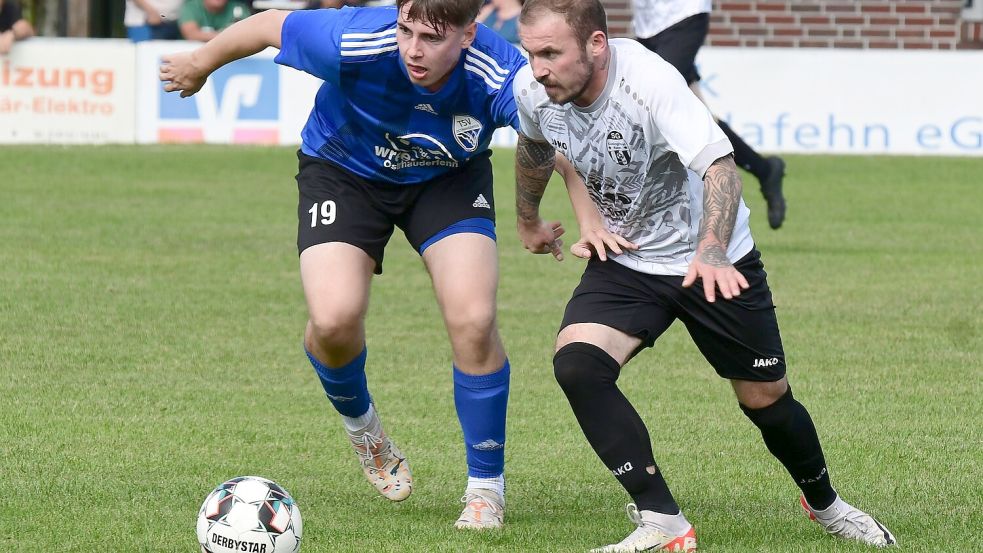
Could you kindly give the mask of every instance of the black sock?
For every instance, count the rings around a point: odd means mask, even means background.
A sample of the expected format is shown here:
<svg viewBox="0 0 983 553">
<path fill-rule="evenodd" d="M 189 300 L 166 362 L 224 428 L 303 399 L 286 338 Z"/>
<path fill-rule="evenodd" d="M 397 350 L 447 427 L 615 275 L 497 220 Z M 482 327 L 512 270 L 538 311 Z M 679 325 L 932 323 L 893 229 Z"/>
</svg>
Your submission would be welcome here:
<svg viewBox="0 0 983 553">
<path fill-rule="evenodd" d="M 591 344 L 576 342 L 562 347 L 554 356 L 554 371 L 557 380 L 563 390 L 586 437 L 597 454 L 630 495 L 640 510 L 650 510 L 666 514 L 677 514 L 679 509 L 662 475 L 654 461 L 650 438 L 646 428 L 638 413 L 616 385 L 620 370 L 619 364 L 603 350 Z"/>
<path fill-rule="evenodd" d="M 759 181 L 765 179 L 769 175 L 771 168 L 767 161 L 742 139 L 738 134 L 733 131 L 725 121 L 719 119 L 718 124 L 733 146 L 735 159 L 736 164 L 754 175 Z"/>
<path fill-rule="evenodd" d="M 830 506 L 836 498 L 836 493 L 831 484 L 820 442 L 813 421 L 804 406 L 794 399 L 790 387 L 786 393 L 773 404 L 760 409 L 750 409 L 741 404 L 742 411 L 760 430 L 767 448 L 786 468 L 813 509 L 822 510 Z"/>
</svg>

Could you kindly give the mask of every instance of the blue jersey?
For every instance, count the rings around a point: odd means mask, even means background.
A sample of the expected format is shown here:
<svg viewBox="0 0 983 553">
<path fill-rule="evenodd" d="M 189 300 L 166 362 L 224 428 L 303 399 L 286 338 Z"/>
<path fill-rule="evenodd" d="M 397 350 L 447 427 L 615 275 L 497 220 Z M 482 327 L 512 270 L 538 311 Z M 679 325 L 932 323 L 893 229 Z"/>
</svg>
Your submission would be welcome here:
<svg viewBox="0 0 983 553">
<path fill-rule="evenodd" d="M 447 82 L 435 93 L 411 83 L 396 44 L 396 9 L 391 7 L 302 10 L 288 14 L 282 28 L 281 50 L 274 61 L 309 73 L 324 80 L 317 94 L 314 107 L 302 133 L 302 152 L 324 159 L 367 179 L 402 185 L 416 184 L 433 179 L 487 150 L 494 129 L 507 126 L 520 130 L 513 92 L 513 76 L 527 62 L 518 50 L 488 28 L 479 25 L 473 45 L 465 50 Z"/>
</svg>

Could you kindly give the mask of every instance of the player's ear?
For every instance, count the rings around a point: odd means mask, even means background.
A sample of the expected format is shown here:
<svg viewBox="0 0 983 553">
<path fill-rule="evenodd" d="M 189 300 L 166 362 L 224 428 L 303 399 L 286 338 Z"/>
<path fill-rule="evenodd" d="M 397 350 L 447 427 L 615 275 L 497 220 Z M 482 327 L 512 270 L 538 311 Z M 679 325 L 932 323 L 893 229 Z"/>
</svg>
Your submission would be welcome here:
<svg viewBox="0 0 983 553">
<path fill-rule="evenodd" d="M 607 47 L 607 37 L 602 31 L 598 30 L 599 31 L 594 31 L 588 39 L 587 43 L 588 51 L 592 56 L 600 56 Z"/>
<path fill-rule="evenodd" d="M 469 25 L 464 28 L 464 32 L 461 45 L 462 49 L 466 49 L 470 47 L 474 40 L 476 35 L 477 26 L 476 22 L 472 21 Z"/>
</svg>

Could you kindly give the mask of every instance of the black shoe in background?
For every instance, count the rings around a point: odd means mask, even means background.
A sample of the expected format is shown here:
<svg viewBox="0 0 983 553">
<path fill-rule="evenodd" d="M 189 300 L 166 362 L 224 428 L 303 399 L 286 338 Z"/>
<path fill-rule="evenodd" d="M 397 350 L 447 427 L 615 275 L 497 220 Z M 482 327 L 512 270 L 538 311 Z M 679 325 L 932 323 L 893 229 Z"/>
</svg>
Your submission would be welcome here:
<svg viewBox="0 0 983 553">
<path fill-rule="evenodd" d="M 785 218 L 786 212 L 786 204 L 782 190 L 783 180 L 785 173 L 785 163 L 783 159 L 776 156 L 767 158 L 767 162 L 770 167 L 770 171 L 766 178 L 760 180 L 760 189 L 767 203 L 767 215 L 769 224 L 772 229 L 776 229 L 780 228 Z"/>
</svg>

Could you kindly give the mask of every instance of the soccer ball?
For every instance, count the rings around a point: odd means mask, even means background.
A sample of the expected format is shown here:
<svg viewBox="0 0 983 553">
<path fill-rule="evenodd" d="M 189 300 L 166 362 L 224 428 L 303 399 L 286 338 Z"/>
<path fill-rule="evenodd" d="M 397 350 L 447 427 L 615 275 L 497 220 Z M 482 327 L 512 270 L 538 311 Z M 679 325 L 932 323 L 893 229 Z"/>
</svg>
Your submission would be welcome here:
<svg viewBox="0 0 983 553">
<path fill-rule="evenodd" d="M 234 478 L 220 484 L 207 496 L 198 513 L 196 529 L 198 541 L 203 553 L 295 553 L 299 551 L 302 534 L 302 521 L 299 508 L 291 496 L 281 487 L 272 481 L 257 476 L 245 476 Z"/>
</svg>

